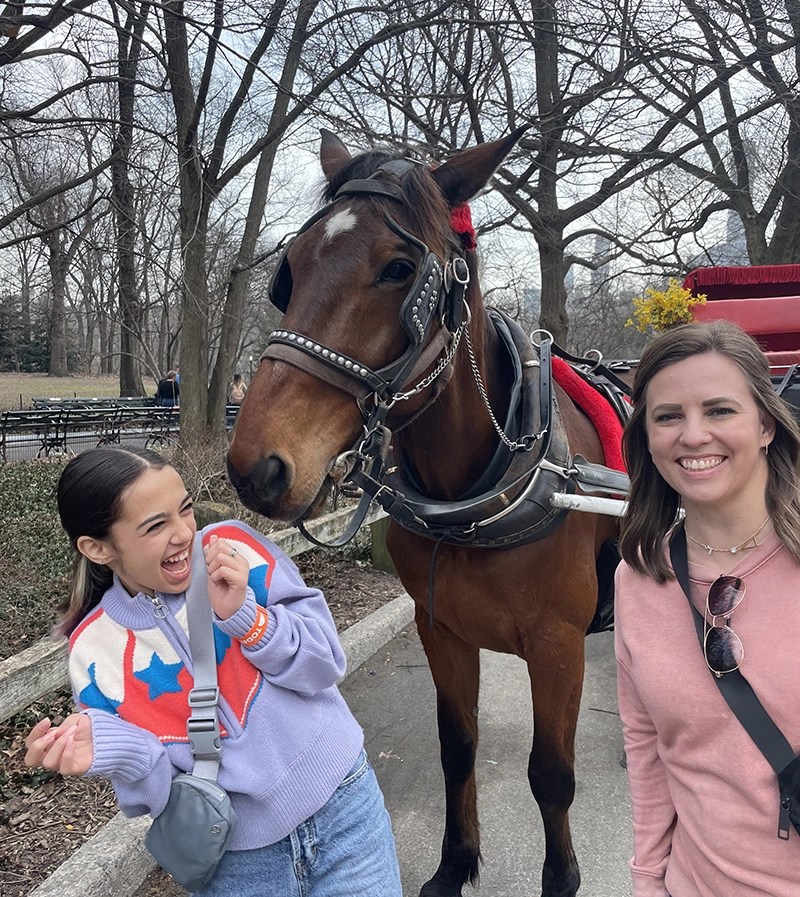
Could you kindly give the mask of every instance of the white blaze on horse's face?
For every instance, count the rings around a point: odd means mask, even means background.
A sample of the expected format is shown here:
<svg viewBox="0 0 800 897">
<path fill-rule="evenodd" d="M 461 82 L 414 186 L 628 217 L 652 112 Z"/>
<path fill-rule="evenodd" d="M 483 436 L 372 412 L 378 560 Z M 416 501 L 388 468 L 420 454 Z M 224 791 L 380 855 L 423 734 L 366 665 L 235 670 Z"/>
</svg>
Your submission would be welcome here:
<svg viewBox="0 0 800 897">
<path fill-rule="evenodd" d="M 356 215 L 348 208 L 333 214 L 325 223 L 325 241 L 330 241 L 338 235 L 355 229 L 357 221 Z"/>
</svg>

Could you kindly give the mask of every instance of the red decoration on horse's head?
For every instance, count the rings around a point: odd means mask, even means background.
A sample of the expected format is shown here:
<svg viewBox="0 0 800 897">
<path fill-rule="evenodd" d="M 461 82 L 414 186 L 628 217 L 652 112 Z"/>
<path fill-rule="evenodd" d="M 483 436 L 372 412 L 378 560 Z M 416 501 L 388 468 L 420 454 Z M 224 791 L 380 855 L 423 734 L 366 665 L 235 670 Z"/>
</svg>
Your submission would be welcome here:
<svg viewBox="0 0 800 897">
<path fill-rule="evenodd" d="M 451 214 L 451 225 L 453 229 L 460 237 L 464 248 L 470 251 L 475 251 L 477 247 L 476 234 L 472 221 L 470 206 L 466 202 L 453 208 Z"/>
</svg>

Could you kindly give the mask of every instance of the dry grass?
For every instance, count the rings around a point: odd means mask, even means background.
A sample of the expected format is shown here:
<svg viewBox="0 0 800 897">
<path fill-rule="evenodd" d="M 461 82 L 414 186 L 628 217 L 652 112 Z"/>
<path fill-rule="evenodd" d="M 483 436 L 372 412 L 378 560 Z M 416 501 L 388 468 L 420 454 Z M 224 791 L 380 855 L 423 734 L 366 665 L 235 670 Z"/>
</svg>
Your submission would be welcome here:
<svg viewBox="0 0 800 897">
<path fill-rule="evenodd" d="M 0 410 L 26 408 L 31 407 L 33 397 L 119 397 L 119 376 L 73 376 L 61 378 L 51 377 L 45 374 L 17 373 L 0 373 Z M 145 387 L 149 394 L 155 393 L 155 386 L 145 381 Z"/>
</svg>

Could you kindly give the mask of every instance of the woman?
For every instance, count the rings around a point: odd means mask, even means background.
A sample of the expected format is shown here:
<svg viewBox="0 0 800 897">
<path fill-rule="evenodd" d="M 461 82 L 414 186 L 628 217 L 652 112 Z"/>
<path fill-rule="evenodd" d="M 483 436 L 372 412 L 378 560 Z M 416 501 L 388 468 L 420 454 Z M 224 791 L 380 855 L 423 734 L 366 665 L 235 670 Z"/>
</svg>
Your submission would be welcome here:
<svg viewBox="0 0 800 897">
<path fill-rule="evenodd" d="M 206 590 L 213 611 L 220 697 L 219 718 L 224 729 L 218 782 L 229 794 L 239 822 L 213 879 L 197 894 L 203 897 L 281 897 L 296 893 L 334 897 L 399 897 L 401 890 L 391 828 L 377 781 L 363 749 L 363 734 L 335 685 L 345 671 L 345 659 L 323 593 L 304 584 L 291 560 L 267 539 L 237 520 L 213 525 L 197 534 L 191 500 L 178 473 L 158 454 L 141 449 L 101 448 L 81 453 L 66 466 L 58 486 L 58 513 L 77 553 L 70 594 L 62 609 L 61 631 L 70 637 L 69 674 L 79 711 L 55 727 L 45 718 L 28 735 L 26 763 L 70 774 L 107 776 L 114 786 L 121 807 L 127 815 L 160 814 L 166 805 L 173 777 L 194 767 L 186 730 L 192 670 L 185 605 L 194 554 L 202 551 L 207 573 Z"/>
<path fill-rule="evenodd" d="M 159 381 L 154 398 L 155 404 L 164 407 L 173 407 L 177 405 L 179 401 L 180 387 L 178 381 L 178 373 L 174 370 L 170 370 L 165 378 Z"/>
<path fill-rule="evenodd" d="M 241 373 L 235 373 L 232 381 L 229 385 L 228 394 L 228 404 L 237 405 L 241 405 L 244 399 L 247 390 L 247 386 L 243 379 Z"/>
<path fill-rule="evenodd" d="M 767 360 L 753 340 L 729 322 L 683 325 L 656 338 L 643 353 L 634 381 L 634 410 L 622 440 L 631 480 L 628 512 L 623 520 L 616 588 L 616 645 L 619 699 L 633 807 L 634 856 L 631 862 L 635 897 L 796 897 L 800 892 L 800 839 L 794 831 L 787 842 L 777 837 L 779 801 L 776 775 L 723 698 L 714 678 L 737 665 L 796 753 L 800 753 L 800 666 L 797 649 L 800 633 L 800 432 L 787 406 L 772 389 Z M 669 541 L 679 508 L 683 508 L 692 602 L 706 617 L 706 649 L 700 644 L 686 596 L 674 576 L 669 560 Z M 717 577 L 729 575 L 741 579 L 729 618 L 710 617 L 707 602 Z M 729 625 L 735 634 L 723 633 L 737 649 L 733 663 L 721 669 L 713 641 Z"/>
</svg>

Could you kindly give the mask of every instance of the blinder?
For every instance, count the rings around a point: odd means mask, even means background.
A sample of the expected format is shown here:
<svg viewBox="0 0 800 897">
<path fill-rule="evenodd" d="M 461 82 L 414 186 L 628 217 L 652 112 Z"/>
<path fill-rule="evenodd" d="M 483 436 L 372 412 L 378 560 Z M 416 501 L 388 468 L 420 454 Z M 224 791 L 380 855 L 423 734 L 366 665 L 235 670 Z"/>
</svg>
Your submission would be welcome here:
<svg viewBox="0 0 800 897">
<path fill-rule="evenodd" d="M 287 312 L 293 284 L 292 277 L 287 255 L 296 237 L 292 237 L 285 246 L 274 270 L 271 275 L 268 287 L 268 299 L 283 315 Z"/>
<path fill-rule="evenodd" d="M 370 178 L 350 180 L 341 186 L 332 201 L 317 212 L 288 240 L 272 273 L 268 287 L 268 300 L 285 315 L 288 309 L 293 284 L 288 254 L 296 238 L 308 230 L 329 212 L 331 208 L 339 199 L 349 196 L 369 194 L 389 198 L 397 202 L 404 201 L 400 187 L 374 179 L 384 172 L 400 176 L 419 163 L 408 160 L 393 160 L 383 165 Z M 424 283 L 429 279 L 439 280 L 436 291 L 440 288 L 444 275 L 441 264 L 426 244 L 405 230 L 387 213 L 384 217 L 388 226 L 404 240 L 420 250 L 422 258 L 418 275 L 408 294 L 400 313 L 402 326 L 414 345 L 419 345 L 420 321 L 415 321 L 413 316 L 428 318 L 433 311 L 420 306 L 415 310 L 415 299 L 425 291 Z M 457 330 L 463 316 L 462 303 L 465 288 L 469 280 L 469 271 L 464 258 L 456 253 L 448 266 L 448 281 L 445 285 L 448 294 L 453 294 L 446 307 L 436 309 L 440 316 L 445 315 L 451 331 Z"/>
<path fill-rule="evenodd" d="M 328 204 L 317 212 L 309 219 L 302 226 L 288 241 L 283 249 L 271 276 L 268 287 L 268 297 L 270 302 L 284 314 L 287 312 L 293 284 L 290 266 L 288 260 L 288 254 L 295 240 L 302 234 L 309 229 L 328 213 L 332 204 Z"/>
</svg>

